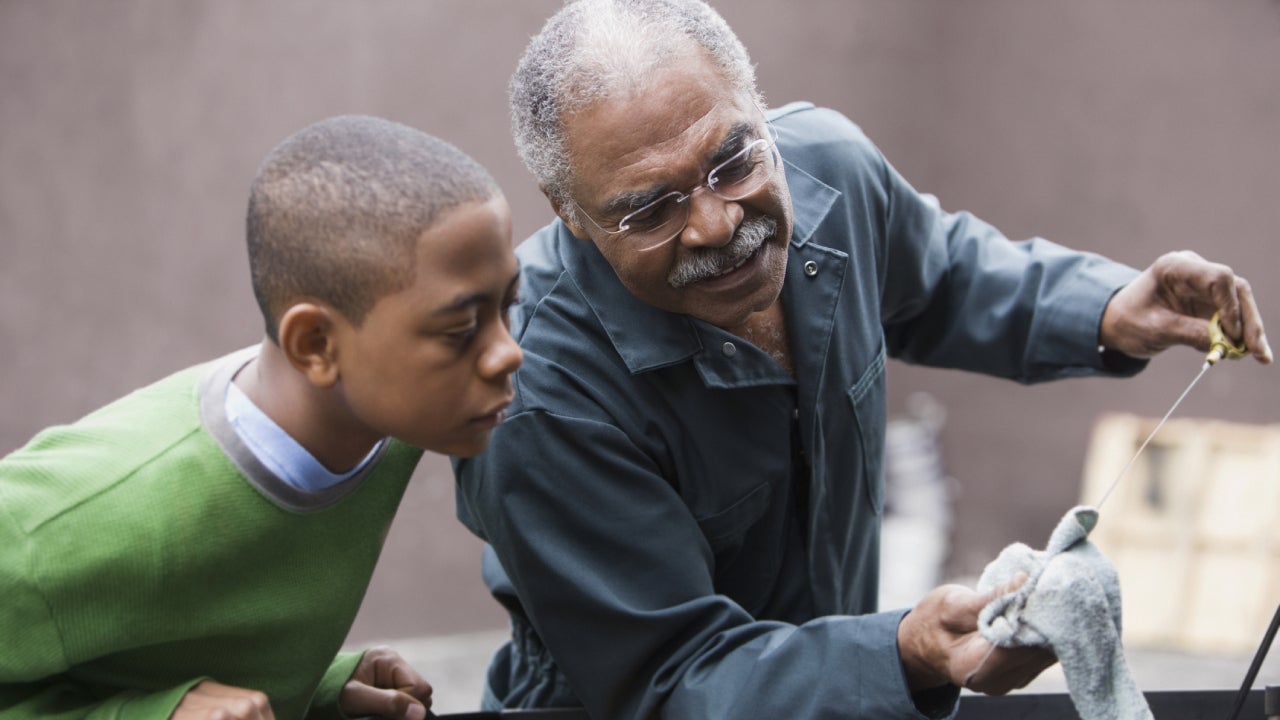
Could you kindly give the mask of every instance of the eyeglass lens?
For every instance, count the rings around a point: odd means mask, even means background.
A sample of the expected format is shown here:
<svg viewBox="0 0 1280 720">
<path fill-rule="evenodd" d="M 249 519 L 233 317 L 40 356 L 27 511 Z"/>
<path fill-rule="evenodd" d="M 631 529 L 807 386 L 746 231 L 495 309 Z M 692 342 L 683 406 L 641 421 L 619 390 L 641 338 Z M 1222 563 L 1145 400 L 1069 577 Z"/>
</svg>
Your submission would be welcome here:
<svg viewBox="0 0 1280 720">
<path fill-rule="evenodd" d="M 776 168 L 775 153 L 771 139 L 756 139 L 737 154 L 710 171 L 705 187 L 722 199 L 729 201 L 741 199 L 762 187 Z M 687 223 L 690 212 L 690 201 L 697 188 L 689 193 L 673 192 L 626 216 L 618 225 L 627 231 L 628 240 L 643 249 L 648 249 L 664 243 L 679 234 Z"/>
</svg>

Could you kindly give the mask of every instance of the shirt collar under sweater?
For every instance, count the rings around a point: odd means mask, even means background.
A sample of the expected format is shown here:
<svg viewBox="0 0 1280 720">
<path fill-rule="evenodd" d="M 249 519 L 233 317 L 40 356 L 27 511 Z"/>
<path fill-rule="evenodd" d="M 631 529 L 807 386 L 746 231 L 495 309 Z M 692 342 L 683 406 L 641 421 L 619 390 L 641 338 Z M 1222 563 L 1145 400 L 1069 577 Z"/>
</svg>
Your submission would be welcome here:
<svg viewBox="0 0 1280 720">
<path fill-rule="evenodd" d="M 356 469 L 327 486 L 314 489 L 299 488 L 285 478 L 289 472 L 279 473 L 272 469 L 276 463 L 270 459 L 265 463 L 254 450 L 250 443 L 246 443 L 228 417 L 228 389 L 235 374 L 258 354 L 258 345 L 232 354 L 216 365 L 200 384 L 200 414 L 203 425 L 215 439 L 224 453 L 241 472 L 252 486 L 274 503 L 289 510 L 302 511 L 317 510 L 337 502 L 359 486 L 375 467 L 385 453 L 388 443 L 380 442 Z M 324 472 L 329 473 L 307 453 L 308 458 Z M 299 446 L 302 453 L 307 452 Z"/>
</svg>

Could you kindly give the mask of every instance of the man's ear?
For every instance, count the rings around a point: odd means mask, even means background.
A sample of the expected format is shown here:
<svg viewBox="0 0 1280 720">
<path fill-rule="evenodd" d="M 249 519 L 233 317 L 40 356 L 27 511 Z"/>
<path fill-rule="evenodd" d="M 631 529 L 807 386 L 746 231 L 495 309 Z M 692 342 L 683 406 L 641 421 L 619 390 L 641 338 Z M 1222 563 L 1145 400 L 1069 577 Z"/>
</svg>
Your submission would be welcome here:
<svg viewBox="0 0 1280 720">
<path fill-rule="evenodd" d="M 307 302 L 300 302 L 289 307 L 280 318 L 278 325 L 279 345 L 292 366 L 313 385 L 320 388 L 331 388 L 339 379 L 337 338 L 335 333 L 340 320 L 333 309 L 326 306 Z"/>
<path fill-rule="evenodd" d="M 542 188 L 544 196 L 546 196 L 551 205 L 554 212 L 562 221 L 573 235 L 580 240 L 590 240 L 590 237 L 582 227 L 572 220 L 572 219 L 564 210 L 560 201 L 544 187 Z"/>
</svg>

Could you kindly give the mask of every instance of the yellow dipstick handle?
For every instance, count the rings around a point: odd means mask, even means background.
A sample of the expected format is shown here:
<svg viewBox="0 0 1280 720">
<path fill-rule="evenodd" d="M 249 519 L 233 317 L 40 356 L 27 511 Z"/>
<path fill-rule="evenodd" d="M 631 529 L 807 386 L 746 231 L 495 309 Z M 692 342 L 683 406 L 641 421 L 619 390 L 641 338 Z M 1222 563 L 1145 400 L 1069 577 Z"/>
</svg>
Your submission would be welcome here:
<svg viewBox="0 0 1280 720">
<path fill-rule="evenodd" d="M 1209 327 L 1210 343 L 1211 347 L 1206 359 L 1207 364 L 1212 365 L 1222 359 L 1236 359 L 1244 357 L 1248 354 L 1248 350 L 1242 341 L 1238 344 L 1229 339 L 1223 330 L 1220 321 L 1219 314 L 1215 312 L 1210 321 Z"/>
</svg>

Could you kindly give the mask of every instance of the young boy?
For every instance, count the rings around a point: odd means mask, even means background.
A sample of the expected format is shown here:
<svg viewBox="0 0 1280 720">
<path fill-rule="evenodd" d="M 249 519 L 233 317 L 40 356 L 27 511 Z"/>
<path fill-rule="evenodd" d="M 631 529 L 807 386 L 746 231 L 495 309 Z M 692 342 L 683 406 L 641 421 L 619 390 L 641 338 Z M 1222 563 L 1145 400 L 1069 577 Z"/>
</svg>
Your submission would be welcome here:
<svg viewBox="0 0 1280 720">
<path fill-rule="evenodd" d="M 432 688 L 398 656 L 384 649 L 337 655 L 361 601 L 398 502 L 423 449 L 467 457 L 483 450 L 512 397 L 511 376 L 523 357 L 508 332 L 507 308 L 515 301 L 518 267 L 511 247 L 509 209 L 496 183 L 480 165 L 447 143 L 402 125 L 370 117 L 340 117 L 317 123 L 290 137 L 266 157 L 251 187 L 246 234 L 254 290 L 266 324 L 262 344 L 183 371 L 139 390 L 68 426 L 48 428 L 0 465 L 0 717 L 223 718 L 288 718 L 375 715 L 419 720 L 427 714 Z"/>
</svg>

